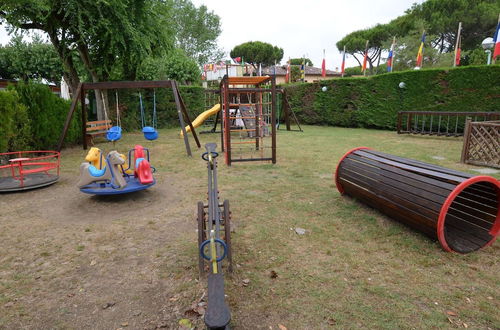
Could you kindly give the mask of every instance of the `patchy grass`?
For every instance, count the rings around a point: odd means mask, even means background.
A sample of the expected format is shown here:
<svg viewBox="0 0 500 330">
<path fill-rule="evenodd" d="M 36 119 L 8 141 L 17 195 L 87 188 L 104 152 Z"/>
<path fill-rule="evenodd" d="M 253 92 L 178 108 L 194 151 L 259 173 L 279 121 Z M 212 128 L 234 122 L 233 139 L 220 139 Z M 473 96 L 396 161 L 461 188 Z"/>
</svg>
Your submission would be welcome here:
<svg viewBox="0 0 500 330">
<path fill-rule="evenodd" d="M 278 163 L 273 165 L 262 163 L 237 163 L 229 168 L 219 162 L 219 187 L 221 199 L 230 199 L 234 230 L 232 239 L 235 272 L 226 277 L 226 291 L 232 314 L 232 327 L 249 329 L 285 326 L 289 329 L 356 328 L 444 328 L 463 327 L 500 329 L 499 244 L 465 256 L 443 252 L 437 243 L 348 197 L 341 196 L 334 186 L 332 174 L 341 156 L 351 148 L 361 146 L 476 174 L 470 166 L 459 163 L 462 139 L 400 135 L 386 131 L 305 126 L 305 133 L 278 131 Z M 74 147 L 63 151 L 61 181 L 52 187 L 22 194 L 6 195 L 5 212 L 0 219 L 0 328 L 27 328 L 31 327 L 84 328 L 99 324 L 104 328 L 118 328 L 125 320 L 131 328 L 175 327 L 191 304 L 201 297 L 207 283 L 198 281 L 197 271 L 196 202 L 206 199 L 206 166 L 192 140 L 193 158 L 186 157 L 182 141 L 177 137 L 178 129 L 160 130 L 160 138 L 152 143 L 144 141 L 141 134 L 128 133 L 115 145 L 104 143 L 97 145 L 107 151 L 115 148 L 123 152 L 138 142 L 151 149 L 152 164 L 156 167 L 158 184 L 144 193 L 117 198 L 95 198 L 81 194 L 74 186 L 85 151 Z M 218 134 L 200 135 L 203 143 L 221 140 Z M 298 236 L 294 230 L 297 226 L 306 229 L 306 234 Z M 42 198 L 44 205 L 58 205 L 47 210 L 35 201 Z M 191 319 L 200 328 L 202 320 Z M 242 284 L 243 279 L 251 280 L 247 287 Z M 105 309 L 101 307 L 111 302 L 113 306 Z M 7 215 L 15 213 L 17 220 Z M 439 161 L 432 156 L 445 157 Z"/>
</svg>

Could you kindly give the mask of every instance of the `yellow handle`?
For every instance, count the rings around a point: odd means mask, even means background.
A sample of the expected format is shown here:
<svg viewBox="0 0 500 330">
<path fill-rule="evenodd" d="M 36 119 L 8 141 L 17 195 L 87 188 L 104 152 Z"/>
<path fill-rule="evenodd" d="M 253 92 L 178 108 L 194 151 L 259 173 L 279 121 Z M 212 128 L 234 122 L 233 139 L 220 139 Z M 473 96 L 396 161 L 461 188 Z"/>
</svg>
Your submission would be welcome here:
<svg viewBox="0 0 500 330">
<path fill-rule="evenodd" d="M 215 240 L 215 233 L 213 229 L 210 232 L 210 243 L 211 255 L 212 269 L 214 274 L 218 274 L 217 263 L 216 247 Z"/>
</svg>

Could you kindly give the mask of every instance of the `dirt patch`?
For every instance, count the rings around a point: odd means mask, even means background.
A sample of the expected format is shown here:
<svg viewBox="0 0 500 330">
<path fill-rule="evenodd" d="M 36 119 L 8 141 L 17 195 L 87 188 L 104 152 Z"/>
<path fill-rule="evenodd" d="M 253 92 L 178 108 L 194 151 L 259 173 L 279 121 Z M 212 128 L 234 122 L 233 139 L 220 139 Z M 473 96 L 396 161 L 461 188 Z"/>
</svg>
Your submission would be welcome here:
<svg viewBox="0 0 500 330">
<path fill-rule="evenodd" d="M 158 175 L 157 180 L 162 183 L 139 193 L 120 196 L 93 196 L 80 193 L 75 185 L 75 177 L 63 173 L 59 182 L 50 187 L 19 193 L 1 195 L 3 212 L 0 216 L 2 249 L 0 261 L 0 303 L 3 311 L 0 315 L 0 326 L 11 328 L 115 328 L 126 327 L 139 328 L 174 327 L 183 315 L 184 307 L 192 302 L 191 296 L 201 290 L 194 280 L 195 271 L 190 271 L 190 265 L 195 263 L 187 256 L 177 255 L 172 247 L 195 239 L 195 224 L 191 221 L 194 205 L 183 202 L 186 192 L 174 176 Z M 191 290 L 181 287 L 181 283 L 191 283 Z M 181 268 L 184 263 L 188 269 Z"/>
</svg>

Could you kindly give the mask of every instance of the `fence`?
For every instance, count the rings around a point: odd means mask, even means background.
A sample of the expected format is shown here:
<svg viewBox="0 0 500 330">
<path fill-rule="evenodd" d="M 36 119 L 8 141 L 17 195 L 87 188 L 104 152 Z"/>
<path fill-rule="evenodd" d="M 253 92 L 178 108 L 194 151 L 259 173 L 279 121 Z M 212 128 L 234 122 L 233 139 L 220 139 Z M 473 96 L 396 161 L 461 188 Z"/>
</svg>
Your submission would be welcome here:
<svg viewBox="0 0 500 330">
<path fill-rule="evenodd" d="M 500 121 L 476 122 L 472 122 L 471 119 L 467 119 L 465 129 L 463 149 L 462 150 L 461 162 L 476 165 L 500 168 Z"/>
<path fill-rule="evenodd" d="M 397 134 L 419 134 L 426 135 L 449 136 L 462 136 L 464 133 L 465 124 L 467 117 L 472 117 L 475 122 L 483 121 L 500 120 L 500 112 L 450 112 L 428 111 L 403 111 L 398 112 L 397 127 Z"/>
</svg>

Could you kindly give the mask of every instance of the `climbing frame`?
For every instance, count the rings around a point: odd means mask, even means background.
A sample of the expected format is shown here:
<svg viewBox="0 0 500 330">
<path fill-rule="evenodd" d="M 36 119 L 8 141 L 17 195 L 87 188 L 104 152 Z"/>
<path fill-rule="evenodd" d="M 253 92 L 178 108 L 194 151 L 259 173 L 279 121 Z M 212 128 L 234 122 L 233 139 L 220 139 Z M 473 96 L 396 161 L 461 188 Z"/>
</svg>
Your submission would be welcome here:
<svg viewBox="0 0 500 330">
<path fill-rule="evenodd" d="M 221 139 L 222 149 L 225 153 L 225 161 L 228 166 L 233 162 L 262 161 L 269 161 L 276 164 L 276 95 L 277 91 L 274 77 L 265 76 L 243 77 L 229 77 L 225 76 L 220 83 L 220 90 L 222 109 L 222 122 Z"/>
</svg>

